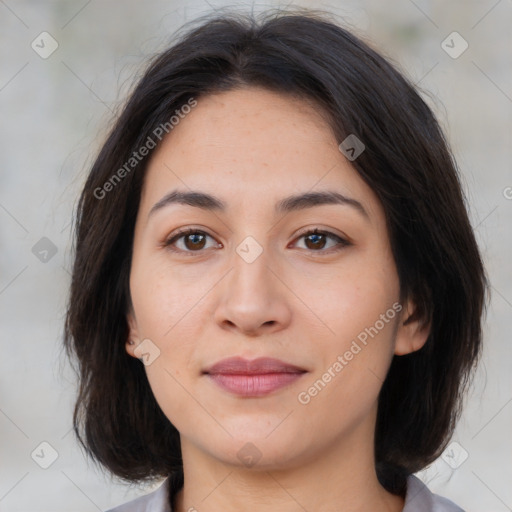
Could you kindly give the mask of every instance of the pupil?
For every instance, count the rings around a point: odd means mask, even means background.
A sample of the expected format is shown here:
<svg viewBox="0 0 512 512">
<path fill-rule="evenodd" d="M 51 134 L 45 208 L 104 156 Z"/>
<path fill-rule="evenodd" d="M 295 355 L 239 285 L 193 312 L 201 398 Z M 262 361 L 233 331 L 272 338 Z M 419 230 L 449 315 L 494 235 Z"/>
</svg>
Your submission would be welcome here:
<svg viewBox="0 0 512 512">
<path fill-rule="evenodd" d="M 322 241 L 320 239 L 324 236 L 321 234 L 311 234 L 309 237 L 310 241 L 311 239 L 314 245 Z"/>
<path fill-rule="evenodd" d="M 194 234 L 189 235 L 189 240 L 192 239 L 192 244 L 195 245 L 199 243 L 200 245 L 200 240 L 197 240 L 197 237 L 201 238 L 204 236 L 196 233 Z"/>
</svg>

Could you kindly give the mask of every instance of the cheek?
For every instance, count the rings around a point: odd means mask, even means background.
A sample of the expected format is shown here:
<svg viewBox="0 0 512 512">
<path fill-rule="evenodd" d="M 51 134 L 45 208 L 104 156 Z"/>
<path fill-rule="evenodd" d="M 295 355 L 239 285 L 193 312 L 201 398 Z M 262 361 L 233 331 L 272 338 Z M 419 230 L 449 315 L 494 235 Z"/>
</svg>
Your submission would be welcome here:
<svg viewBox="0 0 512 512">
<path fill-rule="evenodd" d="M 201 305 L 201 300 L 207 291 L 215 282 L 206 275 L 197 276 L 197 272 L 184 272 L 173 269 L 165 260 L 148 260 L 147 264 L 133 267 L 130 282 L 130 286 L 134 308 L 137 314 L 138 325 L 141 330 L 141 336 L 157 340 L 167 344 L 169 337 L 173 335 L 173 330 L 178 330 L 187 324 L 187 316 L 197 314 L 197 310 Z"/>
<path fill-rule="evenodd" d="M 394 340 L 398 313 L 400 309 L 398 280 L 393 260 L 366 256 L 361 253 L 353 254 L 334 272 L 322 276 L 317 273 L 315 282 L 317 286 L 305 286 L 301 288 L 300 296 L 322 321 L 314 320 L 320 327 L 315 336 L 315 342 L 321 363 L 304 389 L 304 401 L 311 400 L 316 415 L 332 414 L 340 419 L 349 410 L 364 412 L 374 404 L 386 375 L 393 355 Z M 332 403 L 340 404 L 341 408 L 332 410 Z"/>
<path fill-rule="evenodd" d="M 319 339 L 321 344 L 317 352 L 322 353 L 321 362 L 315 372 L 300 390 L 301 395 L 296 398 L 307 413 L 304 419 L 311 418 L 313 422 L 322 424 L 326 434 L 336 435 L 342 425 L 346 428 L 356 425 L 366 417 L 376 406 L 379 394 L 393 356 L 393 343 L 396 324 L 395 311 L 391 306 L 388 310 L 379 308 L 374 305 L 370 308 L 367 302 L 360 305 L 364 313 L 348 316 L 344 319 L 339 316 L 337 323 L 333 323 L 337 335 Z M 380 319 L 380 313 L 386 315 L 386 311 L 390 311 L 386 317 L 387 322 Z"/>
<path fill-rule="evenodd" d="M 323 333 L 336 342 L 337 347 L 341 348 L 348 342 L 359 334 L 379 321 L 379 330 L 390 331 L 384 328 L 379 320 L 393 305 L 399 299 L 399 290 L 398 279 L 393 260 L 389 258 L 376 257 L 375 254 L 385 254 L 384 251 L 368 251 L 353 251 L 337 265 L 329 265 L 319 269 L 305 266 L 294 270 L 295 290 L 308 310 L 312 312 Z M 395 317 L 394 309 L 388 316 Z"/>
<path fill-rule="evenodd" d="M 155 399 L 166 416 L 179 428 L 183 415 L 181 411 L 188 410 L 191 406 L 190 394 L 191 362 L 194 358 L 196 349 L 195 340 L 200 339 L 201 322 L 197 322 L 193 319 L 204 315 L 204 294 L 215 283 L 214 279 L 206 276 L 189 275 L 172 268 L 164 258 L 149 258 L 143 261 L 141 256 L 138 260 L 134 258 L 130 280 L 130 287 L 134 309 L 136 313 L 139 338 L 151 340 L 158 355 L 151 364 L 145 367 L 146 374 Z"/>
<path fill-rule="evenodd" d="M 159 310 L 155 308 L 149 312 L 145 320 L 146 332 L 151 335 L 146 336 L 153 340 L 158 349 L 158 357 L 149 365 L 145 367 L 146 375 L 155 399 L 166 416 L 174 425 L 179 430 L 186 427 L 187 416 L 196 404 L 191 398 L 191 394 L 196 376 L 196 368 L 193 363 L 196 356 L 196 345 L 194 341 L 199 337 L 191 325 L 187 330 L 186 321 L 178 322 L 182 315 L 170 318 L 167 310 Z M 163 322 L 159 316 L 164 317 Z"/>
<path fill-rule="evenodd" d="M 190 411 L 191 405 L 190 395 L 185 390 L 182 383 L 182 375 L 171 367 L 169 361 L 163 353 L 152 365 L 146 367 L 146 374 L 154 397 L 157 403 L 164 414 L 175 427 L 180 431 L 187 426 L 183 423 L 187 418 L 185 411 Z"/>
</svg>

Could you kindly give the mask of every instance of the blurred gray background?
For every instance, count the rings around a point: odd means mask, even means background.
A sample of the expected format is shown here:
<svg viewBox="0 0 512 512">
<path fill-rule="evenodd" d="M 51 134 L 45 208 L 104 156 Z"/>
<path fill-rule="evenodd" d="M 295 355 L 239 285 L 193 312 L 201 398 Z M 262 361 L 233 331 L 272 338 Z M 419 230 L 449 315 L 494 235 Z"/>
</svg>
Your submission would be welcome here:
<svg viewBox="0 0 512 512">
<path fill-rule="evenodd" d="M 123 101 L 145 59 L 166 46 L 176 29 L 184 22 L 228 4 L 222 1 L 61 0 L 57 1 L 0 0 L 0 185 L 0 323 L 2 348 L 0 384 L 0 511 L 102 511 L 149 491 L 149 487 L 120 485 L 87 462 L 71 432 L 71 416 L 76 390 L 75 377 L 60 350 L 71 258 L 71 215 L 84 177 L 104 137 L 114 109 Z M 419 475 L 433 491 L 448 497 L 470 512 L 512 511 L 512 385 L 510 332 L 512 312 L 512 276 L 510 258 L 512 251 L 512 157 L 512 0 L 453 1 L 399 0 L 388 2 L 373 0 L 345 0 L 334 2 L 290 2 L 294 5 L 326 9 L 342 16 L 355 31 L 366 36 L 426 92 L 424 96 L 441 120 L 460 166 L 472 220 L 492 284 L 492 297 L 485 327 L 485 353 L 463 416 L 450 447 L 431 467 Z M 284 6 L 280 2 L 240 3 L 247 10 Z"/>
</svg>

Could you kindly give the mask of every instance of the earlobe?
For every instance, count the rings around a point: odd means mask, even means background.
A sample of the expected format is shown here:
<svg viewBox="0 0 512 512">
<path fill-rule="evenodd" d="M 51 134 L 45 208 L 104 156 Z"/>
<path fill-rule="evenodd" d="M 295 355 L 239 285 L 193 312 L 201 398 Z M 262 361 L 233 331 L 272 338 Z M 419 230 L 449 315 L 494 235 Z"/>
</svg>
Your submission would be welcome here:
<svg viewBox="0 0 512 512">
<path fill-rule="evenodd" d="M 423 318 L 421 318 L 414 304 L 408 300 L 407 305 L 404 309 L 400 318 L 395 341 L 395 346 L 394 355 L 405 355 L 421 349 L 426 342 L 430 334 L 431 327 L 430 322 L 425 323 Z"/>
<path fill-rule="evenodd" d="M 139 338 L 136 323 L 133 312 L 130 312 L 127 316 L 127 320 L 129 328 L 128 338 L 125 343 L 125 348 L 127 353 L 131 356 L 138 359 L 138 358 L 135 354 L 135 350 L 139 342 Z"/>
<path fill-rule="evenodd" d="M 135 357 L 136 357 L 134 352 L 137 345 L 135 341 L 131 339 L 130 339 L 126 342 L 125 347 L 127 352 L 130 356 Z"/>
</svg>

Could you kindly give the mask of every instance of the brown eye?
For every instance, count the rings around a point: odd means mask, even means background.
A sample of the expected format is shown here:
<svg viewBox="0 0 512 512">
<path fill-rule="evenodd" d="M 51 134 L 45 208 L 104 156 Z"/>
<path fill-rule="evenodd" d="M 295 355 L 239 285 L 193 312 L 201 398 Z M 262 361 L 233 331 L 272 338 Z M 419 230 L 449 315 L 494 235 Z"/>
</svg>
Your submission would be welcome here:
<svg viewBox="0 0 512 512">
<path fill-rule="evenodd" d="M 206 248 L 206 242 L 207 238 L 213 238 L 203 231 L 195 229 L 187 229 L 177 233 L 169 238 L 163 245 L 171 251 L 190 255 L 194 253 L 199 253 Z M 322 254 L 323 253 L 328 253 L 342 249 L 344 247 L 351 245 L 348 241 L 331 232 L 315 230 L 313 231 L 308 231 L 301 235 L 298 239 L 305 239 L 305 249 Z M 328 248 L 329 241 L 335 242 Z M 222 244 L 217 244 L 217 247 L 222 247 Z M 181 247 L 178 246 L 181 242 Z"/>
<path fill-rule="evenodd" d="M 326 240 L 326 235 L 321 233 L 314 233 L 307 235 L 305 238 L 306 242 L 306 246 L 311 249 L 321 249 L 325 246 Z"/>
<path fill-rule="evenodd" d="M 204 248 L 205 240 L 205 235 L 200 233 L 193 233 L 184 236 L 184 243 L 187 248 L 191 250 L 200 249 Z"/>
<path fill-rule="evenodd" d="M 334 251 L 339 250 L 344 247 L 350 245 L 348 241 L 330 232 L 315 230 L 313 231 L 309 231 L 302 234 L 298 239 L 304 239 L 306 248 L 314 252 L 327 253 L 333 249 Z M 326 249 L 325 248 L 329 240 L 337 242 Z"/>
<path fill-rule="evenodd" d="M 174 252 L 188 253 L 199 252 L 205 248 L 207 238 L 212 238 L 208 234 L 202 231 L 194 229 L 188 229 L 171 236 L 164 244 L 165 247 Z M 178 242 L 182 242 L 182 247 L 177 247 Z"/>
</svg>

